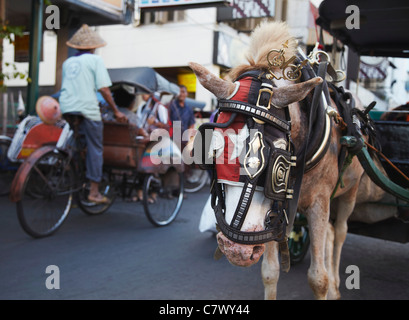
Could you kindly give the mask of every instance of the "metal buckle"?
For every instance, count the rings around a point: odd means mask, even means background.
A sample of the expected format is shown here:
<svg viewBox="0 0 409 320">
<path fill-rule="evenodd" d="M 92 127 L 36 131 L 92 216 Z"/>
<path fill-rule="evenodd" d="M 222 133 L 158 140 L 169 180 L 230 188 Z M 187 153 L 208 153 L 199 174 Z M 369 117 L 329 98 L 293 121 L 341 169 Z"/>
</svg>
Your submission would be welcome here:
<svg viewBox="0 0 409 320">
<path fill-rule="evenodd" d="M 262 86 L 267 86 L 270 88 L 263 88 L 259 90 L 259 93 L 256 105 L 258 107 L 267 108 L 265 109 L 270 109 L 271 101 L 272 101 L 272 97 L 274 93 L 272 89 L 273 87 L 271 85 L 263 83 Z M 268 101 L 268 106 L 266 107 L 259 104 L 260 102 L 261 94 L 265 92 L 269 94 L 270 94 L 269 103 Z"/>
<path fill-rule="evenodd" d="M 273 89 L 273 86 L 269 84 L 265 83 L 262 83 L 262 87 L 259 91 L 258 100 L 257 98 L 256 106 L 265 109 L 270 109 L 271 101 L 272 101 L 272 97 L 274 93 L 272 89 Z M 261 95 L 264 92 L 270 94 L 269 103 L 268 101 L 268 106 L 266 107 L 259 104 Z M 260 124 L 264 124 L 265 122 L 254 117 L 253 116 L 253 120 L 256 122 Z"/>
</svg>

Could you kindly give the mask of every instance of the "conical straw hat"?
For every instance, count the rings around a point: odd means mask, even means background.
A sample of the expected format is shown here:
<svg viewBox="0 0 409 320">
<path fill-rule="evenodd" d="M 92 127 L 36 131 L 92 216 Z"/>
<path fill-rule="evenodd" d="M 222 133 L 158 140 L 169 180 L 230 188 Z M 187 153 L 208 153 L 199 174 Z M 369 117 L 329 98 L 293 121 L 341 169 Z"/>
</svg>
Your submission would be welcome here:
<svg viewBox="0 0 409 320">
<path fill-rule="evenodd" d="M 67 46 L 77 49 L 93 49 L 105 46 L 107 44 L 96 32 L 89 28 L 88 24 L 83 24 L 81 28 L 71 37 L 71 39 L 66 42 Z"/>
</svg>

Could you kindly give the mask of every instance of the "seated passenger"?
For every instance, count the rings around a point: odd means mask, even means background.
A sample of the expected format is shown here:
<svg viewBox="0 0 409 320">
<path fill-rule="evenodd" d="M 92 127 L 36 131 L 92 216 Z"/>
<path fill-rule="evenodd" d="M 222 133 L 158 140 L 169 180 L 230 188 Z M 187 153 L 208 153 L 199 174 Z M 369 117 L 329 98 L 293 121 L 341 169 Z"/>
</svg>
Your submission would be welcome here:
<svg viewBox="0 0 409 320">
<path fill-rule="evenodd" d="M 153 94 L 142 94 L 143 103 L 138 107 L 137 112 L 137 120 L 138 126 L 145 129 L 149 133 L 158 128 L 162 129 L 169 130 L 169 126 L 168 121 L 169 120 L 168 113 L 168 109 L 160 102 L 158 97 Z"/>
<path fill-rule="evenodd" d="M 128 117 L 128 123 L 135 126 L 139 128 L 137 132 L 137 136 L 143 136 L 148 137 L 147 131 L 139 126 L 137 114 L 133 111 L 136 99 L 136 95 L 128 92 L 125 88 L 121 87 L 121 88 L 115 90 L 113 94 L 114 98 L 119 110 Z M 114 114 L 109 110 L 107 110 L 104 119 L 110 121 L 114 120 Z"/>
</svg>

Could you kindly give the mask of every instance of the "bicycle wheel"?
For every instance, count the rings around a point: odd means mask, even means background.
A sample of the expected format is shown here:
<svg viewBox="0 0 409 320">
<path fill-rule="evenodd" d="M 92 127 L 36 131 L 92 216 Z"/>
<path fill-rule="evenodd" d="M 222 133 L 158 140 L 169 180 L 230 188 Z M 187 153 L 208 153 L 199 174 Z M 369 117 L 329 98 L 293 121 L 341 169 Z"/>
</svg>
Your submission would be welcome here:
<svg viewBox="0 0 409 320">
<path fill-rule="evenodd" d="M 110 208 L 114 201 L 116 197 L 116 192 L 114 187 L 112 183 L 110 182 L 108 177 L 104 176 L 99 185 L 99 190 L 101 194 L 109 199 L 109 202 L 105 204 L 98 204 L 94 202 L 89 201 L 88 197 L 90 189 L 90 182 L 84 183 L 82 188 L 77 194 L 77 202 L 82 211 L 90 215 L 98 215 L 103 213 Z"/>
<path fill-rule="evenodd" d="M 202 189 L 205 185 L 208 179 L 208 174 L 206 170 L 199 169 L 197 168 L 192 168 L 192 167 L 185 171 L 184 178 L 184 191 L 188 193 L 193 193 L 198 191 Z"/>
<path fill-rule="evenodd" d="M 177 170 L 169 170 L 166 174 L 152 175 L 148 175 L 145 177 L 143 191 L 143 204 L 145 213 L 150 222 L 156 226 L 164 226 L 168 225 L 175 220 L 176 217 L 180 210 L 183 200 L 183 174 L 175 171 Z"/>
<path fill-rule="evenodd" d="M 74 173 L 67 155 L 59 152 L 49 151 L 37 159 L 26 176 L 21 200 L 17 202 L 17 211 L 18 219 L 24 231 L 34 238 L 39 238 L 51 235 L 60 227 L 67 217 L 71 207 L 73 197 Z"/>
<path fill-rule="evenodd" d="M 308 225 L 305 216 L 297 212 L 296 215 L 293 226 L 293 229 L 289 237 L 288 243 L 290 255 L 290 260 L 292 266 L 302 261 L 308 251 L 310 242 Z"/>
<path fill-rule="evenodd" d="M 0 196 L 3 196 L 9 194 L 11 184 L 18 167 L 18 165 L 13 163 L 8 160 L 7 154 L 10 144 L 10 140 L 2 139 L 0 137 Z"/>
</svg>

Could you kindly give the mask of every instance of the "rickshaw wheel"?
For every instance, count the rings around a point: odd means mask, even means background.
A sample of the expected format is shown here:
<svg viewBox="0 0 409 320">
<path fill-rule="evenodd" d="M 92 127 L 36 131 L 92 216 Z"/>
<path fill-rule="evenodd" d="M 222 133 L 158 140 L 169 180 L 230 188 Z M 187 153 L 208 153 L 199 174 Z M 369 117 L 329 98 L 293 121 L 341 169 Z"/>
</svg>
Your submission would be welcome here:
<svg viewBox="0 0 409 320">
<path fill-rule="evenodd" d="M 75 179 L 73 170 L 68 158 L 65 154 L 50 151 L 41 156 L 34 164 L 26 176 L 23 190 L 21 200 L 16 203 L 18 220 L 24 231 L 34 238 L 39 238 L 49 236 L 59 229 L 67 217 L 71 207 L 73 196 L 72 187 Z"/>
<path fill-rule="evenodd" d="M 143 204 L 145 213 L 150 222 L 154 225 L 159 227 L 168 225 L 175 220 L 181 208 L 183 200 L 183 173 L 179 173 L 174 169 L 170 169 L 165 174 L 153 175 L 155 174 L 150 174 L 145 177 L 143 189 Z"/>
<path fill-rule="evenodd" d="M 88 198 L 90 187 L 89 183 L 84 183 L 83 188 L 77 192 L 76 196 L 78 205 L 83 212 L 89 215 L 98 215 L 103 213 L 109 209 L 113 203 L 116 197 L 116 193 L 113 186 L 105 175 L 100 183 L 99 188 L 101 194 L 109 199 L 109 202 L 105 204 L 97 204 L 93 202 L 88 201 Z"/>
<path fill-rule="evenodd" d="M 290 262 L 292 266 L 302 261 L 308 251 L 310 242 L 308 224 L 305 216 L 297 212 L 296 214 L 292 230 L 289 237 L 288 244 L 290 255 Z"/>
<path fill-rule="evenodd" d="M 206 170 L 198 169 L 200 168 L 194 168 L 192 165 L 186 172 L 185 170 L 184 179 L 184 191 L 188 193 L 192 193 L 200 191 L 205 185 L 209 178 L 208 179 L 208 174 Z"/>
</svg>

